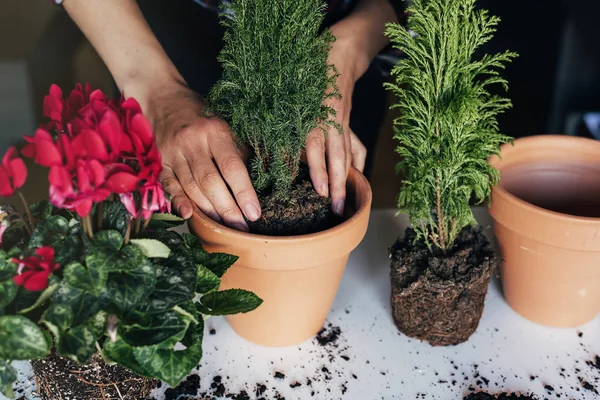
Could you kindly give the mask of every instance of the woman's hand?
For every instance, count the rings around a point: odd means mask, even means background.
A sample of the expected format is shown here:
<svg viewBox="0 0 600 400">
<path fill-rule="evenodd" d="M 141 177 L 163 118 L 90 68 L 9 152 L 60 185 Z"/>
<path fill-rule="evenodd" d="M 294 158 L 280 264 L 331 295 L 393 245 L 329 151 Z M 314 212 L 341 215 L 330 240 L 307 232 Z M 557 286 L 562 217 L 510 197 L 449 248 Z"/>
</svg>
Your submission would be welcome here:
<svg viewBox="0 0 600 400">
<path fill-rule="evenodd" d="M 174 83 L 155 92 L 146 105 L 145 112 L 153 123 L 159 149 L 162 155 L 163 169 L 161 180 L 166 191 L 171 194 L 173 207 L 184 219 L 191 217 L 195 203 L 201 211 L 212 218 L 238 230 L 248 231 L 244 216 L 252 222 L 260 217 L 260 204 L 250 179 L 240 151 L 226 122 L 216 117 L 206 115 L 204 104 L 196 94 L 182 84 Z"/>
<path fill-rule="evenodd" d="M 343 129 L 341 134 L 334 126 L 324 135 L 320 129 L 316 129 L 307 136 L 306 153 L 311 179 L 318 193 L 323 196 L 331 196 L 333 209 L 339 216 L 343 213 L 346 194 L 346 180 L 351 165 L 361 171 L 364 167 L 367 153 L 366 148 L 349 127 L 352 98 L 355 83 L 366 71 L 373 58 L 389 41 L 384 35 L 385 23 L 398 21 L 388 0 L 366 0 L 359 3 L 351 14 L 331 27 L 332 32 L 336 38 L 329 53 L 328 62 L 335 66 L 339 74 L 337 83 L 342 99 L 329 99 L 328 104 L 336 110 L 335 122 Z"/>
</svg>

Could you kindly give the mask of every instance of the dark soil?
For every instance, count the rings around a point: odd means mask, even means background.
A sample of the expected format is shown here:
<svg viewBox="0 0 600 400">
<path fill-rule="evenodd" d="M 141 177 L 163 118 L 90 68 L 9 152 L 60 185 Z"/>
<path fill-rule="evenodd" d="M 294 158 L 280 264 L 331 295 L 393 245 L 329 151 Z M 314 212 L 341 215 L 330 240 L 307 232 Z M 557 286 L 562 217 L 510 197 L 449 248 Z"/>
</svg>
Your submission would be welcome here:
<svg viewBox="0 0 600 400">
<path fill-rule="evenodd" d="M 341 220 L 332 210 L 331 199 L 320 196 L 314 189 L 307 172 L 303 170 L 298 180 L 287 197 L 283 198 L 272 195 L 263 195 L 259 196 L 262 213 L 260 219 L 254 222 L 247 222 L 251 233 L 273 236 L 283 236 L 300 235 L 319 232 L 340 224 Z"/>
<path fill-rule="evenodd" d="M 81 366 L 71 360 L 54 354 L 42 360 L 33 360 L 32 365 L 40 398 L 44 400 L 69 399 L 104 399 L 109 400 L 113 399 L 134 400 L 146 399 L 152 389 L 158 385 L 159 381 L 141 377 L 122 367 L 115 365 L 107 365 L 96 353 L 88 365 Z"/>
<path fill-rule="evenodd" d="M 536 400 L 536 398 L 532 396 L 527 395 L 523 395 L 512 393 L 502 393 L 493 395 L 487 393 L 479 392 L 477 393 L 473 393 L 465 396 L 463 400 Z"/>
<path fill-rule="evenodd" d="M 498 261 L 489 242 L 480 229 L 469 227 L 463 230 L 458 237 L 453 248 L 445 254 L 432 254 L 424 244 L 415 241 L 416 233 L 410 228 L 406 230 L 404 239 L 397 241 L 391 248 L 391 272 L 392 294 L 391 298 L 394 321 L 399 330 L 408 336 L 427 341 L 432 345 L 454 345 L 466 341 L 477 328 L 483 309 L 489 281 Z"/>
</svg>

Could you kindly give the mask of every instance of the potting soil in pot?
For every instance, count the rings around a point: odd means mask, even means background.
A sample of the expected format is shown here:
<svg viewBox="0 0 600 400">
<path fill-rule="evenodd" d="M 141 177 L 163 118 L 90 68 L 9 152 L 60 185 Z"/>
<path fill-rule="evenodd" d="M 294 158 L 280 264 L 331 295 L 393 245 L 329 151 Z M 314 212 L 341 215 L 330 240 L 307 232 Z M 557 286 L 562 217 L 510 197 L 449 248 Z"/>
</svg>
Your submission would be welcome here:
<svg viewBox="0 0 600 400">
<path fill-rule="evenodd" d="M 152 389 L 158 385 L 160 381 L 141 377 L 118 365 L 108 365 L 96 353 L 88 365 L 79 365 L 70 359 L 53 354 L 42 360 L 33 360 L 32 364 L 39 396 L 43 400 L 70 399 L 102 399 L 137 400 L 146 399 Z"/>
<path fill-rule="evenodd" d="M 455 246 L 445 254 L 434 254 L 423 244 L 415 241 L 416 233 L 411 228 L 407 229 L 404 239 L 398 241 L 391 247 L 391 274 L 392 294 L 391 298 L 394 321 L 399 330 L 408 336 L 427 341 L 433 345 L 451 345 L 465 342 L 477 328 L 483 309 L 491 274 L 496 266 L 497 259 L 488 241 L 479 228 L 468 227 L 463 230 L 455 242 Z"/>
<path fill-rule="evenodd" d="M 314 189 L 307 170 L 303 167 L 298 179 L 294 184 L 288 196 L 284 198 L 272 194 L 259 196 L 262 211 L 260 220 L 248 223 L 251 233 L 273 236 L 280 236 L 301 235 L 319 232 L 330 228 L 340 223 L 340 218 L 336 216 L 332 210 L 330 197 L 321 197 Z"/>
</svg>

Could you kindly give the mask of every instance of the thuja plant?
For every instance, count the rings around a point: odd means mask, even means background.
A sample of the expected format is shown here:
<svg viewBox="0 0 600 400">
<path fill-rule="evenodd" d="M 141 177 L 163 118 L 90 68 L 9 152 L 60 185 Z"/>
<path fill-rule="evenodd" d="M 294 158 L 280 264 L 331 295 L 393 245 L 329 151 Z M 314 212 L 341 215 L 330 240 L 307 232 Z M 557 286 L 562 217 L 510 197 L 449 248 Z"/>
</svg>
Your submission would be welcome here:
<svg viewBox="0 0 600 400">
<path fill-rule="evenodd" d="M 476 0 L 414 0 L 408 10 L 408 28 L 395 24 L 388 24 L 386 33 L 394 46 L 406 54 L 391 71 L 395 81 L 385 85 L 400 99 L 393 107 L 399 109 L 400 116 L 395 120 L 394 135 L 399 144 L 396 151 L 403 157 L 397 168 L 405 175 L 398 203 L 400 212 L 406 212 L 419 240 L 423 241 L 432 250 L 447 251 L 463 228 L 475 222 L 470 206 L 472 199 L 480 203 L 488 199 L 492 187 L 499 181 L 499 172 L 488 164 L 489 157 L 499 153 L 499 146 L 511 139 L 498 131 L 497 116 L 511 106 L 510 100 L 490 93 L 490 86 L 499 85 L 507 89 L 507 81 L 498 74 L 517 54 L 508 51 L 497 54 L 476 57 L 477 50 L 492 38 L 500 19 L 474 7 Z"/>
<path fill-rule="evenodd" d="M 11 205 L 2 206 L 3 217 L 0 227 L 0 391 L 10 397 L 16 374 L 10 361 L 46 358 L 55 349 L 57 354 L 84 364 L 97 352 L 108 362 L 119 364 L 142 376 L 160 379 L 175 386 L 201 361 L 204 316 L 247 312 L 257 307 L 262 301 L 251 292 L 236 289 L 219 291 L 220 278 L 238 258 L 232 255 L 206 252 L 194 236 L 167 229 L 184 221 L 170 213 L 170 204 L 158 180 L 162 164 L 150 124 L 134 99 L 111 101 L 103 93 L 78 86 L 65 99 L 57 86 L 53 86 L 44 101 L 44 113 L 51 121 L 38 129 L 21 153 L 49 170 L 49 200 L 29 205 L 18 189 L 26 182 L 27 168 L 13 147 L 8 150 L 0 167 L 0 195 L 7 198 L 19 193 L 25 212 L 19 212 Z"/>
<path fill-rule="evenodd" d="M 222 17 L 223 25 L 227 28 L 224 39 L 225 43 L 219 57 L 223 70 L 222 79 L 214 86 L 209 98 L 212 109 L 220 116 L 227 120 L 240 142 L 252 151 L 251 176 L 256 190 L 286 196 L 299 173 L 301 157 L 307 134 L 314 129 L 320 128 L 325 132 L 327 126 L 335 125 L 332 119 L 335 111 L 324 103 L 328 98 L 340 97 L 335 84 L 337 75 L 333 66 L 327 63 L 328 52 L 334 37 L 329 30 L 321 31 L 325 6 L 322 0 L 241 0 L 232 2 L 231 9 Z"/>
</svg>

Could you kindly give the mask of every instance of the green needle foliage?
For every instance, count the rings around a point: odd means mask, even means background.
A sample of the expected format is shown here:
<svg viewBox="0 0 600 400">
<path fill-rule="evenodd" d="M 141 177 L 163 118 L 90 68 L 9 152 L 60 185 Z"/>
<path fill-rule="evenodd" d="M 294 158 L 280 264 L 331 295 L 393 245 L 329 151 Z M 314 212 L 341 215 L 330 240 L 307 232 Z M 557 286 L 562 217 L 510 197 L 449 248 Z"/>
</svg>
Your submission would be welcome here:
<svg viewBox="0 0 600 400">
<path fill-rule="evenodd" d="M 251 161 L 251 175 L 255 188 L 262 192 L 274 191 L 276 195 L 285 196 L 299 173 L 301 152 L 304 148 L 307 134 L 315 128 L 325 129 L 329 125 L 335 125 L 332 118 L 336 111 L 323 104 L 328 98 L 339 97 L 335 83 L 337 76 L 334 67 L 327 63 L 328 53 L 335 36 L 328 30 L 321 32 L 324 15 L 324 3 L 320 0 L 235 0 L 231 6 L 233 13 L 228 12 L 222 18 L 222 23 L 227 29 L 224 39 L 225 43 L 219 58 L 223 68 L 223 77 L 214 87 L 208 99 L 212 109 L 221 117 L 228 121 L 239 141 L 250 148 L 254 155 Z"/>
<path fill-rule="evenodd" d="M 507 81 L 499 76 L 499 71 L 517 55 L 509 51 L 474 59 L 476 50 L 491 39 L 500 19 L 489 15 L 487 10 L 475 10 L 475 0 L 414 0 L 409 8 L 408 30 L 397 24 L 389 24 L 385 32 L 395 47 L 407 55 L 391 71 L 396 82 L 387 84 L 387 88 L 399 97 L 399 102 L 392 107 L 399 108 L 400 116 L 395 122 L 395 138 L 399 143 L 397 150 L 404 160 L 397 167 L 406 174 L 398 204 L 400 212 L 407 212 L 419 239 L 425 242 L 430 249 L 437 248 L 444 251 L 451 248 L 461 229 L 475 222 L 470 207 L 472 197 L 480 203 L 488 198 L 492 187 L 499 181 L 499 172 L 488 164 L 489 157 L 499 152 L 499 146 L 511 139 L 499 133 L 497 115 L 511 106 L 511 100 L 490 94 L 488 87 L 498 84 L 507 89 Z"/>
</svg>

